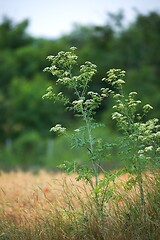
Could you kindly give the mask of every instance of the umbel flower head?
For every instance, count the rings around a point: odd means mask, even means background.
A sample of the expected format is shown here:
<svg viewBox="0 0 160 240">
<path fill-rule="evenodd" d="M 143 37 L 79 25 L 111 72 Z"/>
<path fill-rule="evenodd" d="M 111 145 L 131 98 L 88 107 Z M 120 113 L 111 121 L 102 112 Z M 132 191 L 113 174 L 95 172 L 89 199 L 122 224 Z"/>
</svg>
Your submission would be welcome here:
<svg viewBox="0 0 160 240">
<path fill-rule="evenodd" d="M 66 132 L 66 128 L 61 126 L 61 124 L 55 124 L 57 125 L 53 127 L 49 130 L 52 131 L 58 134 L 59 135 L 64 134 Z"/>
</svg>

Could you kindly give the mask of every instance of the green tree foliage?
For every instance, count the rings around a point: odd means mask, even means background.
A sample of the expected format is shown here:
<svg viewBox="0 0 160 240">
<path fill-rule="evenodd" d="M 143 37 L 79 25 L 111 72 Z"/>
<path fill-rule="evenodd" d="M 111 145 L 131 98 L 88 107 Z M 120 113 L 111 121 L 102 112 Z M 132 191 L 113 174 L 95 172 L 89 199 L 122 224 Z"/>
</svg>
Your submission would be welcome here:
<svg viewBox="0 0 160 240">
<path fill-rule="evenodd" d="M 11 49 L 13 50 L 24 46 L 28 44 L 31 44 L 32 40 L 32 39 L 33 38 L 26 34 L 26 31 L 25 31 L 28 25 L 28 20 L 25 20 L 21 22 L 18 24 L 14 25 L 12 21 L 8 18 L 4 18 L 4 19 L 1 25 L 0 26 L 0 49 L 2 50 L 7 49 Z"/>
<path fill-rule="evenodd" d="M 26 20 L 16 25 L 12 23 L 12 21 L 8 19 L 4 19 L 3 23 L 0 26 L 0 47 L 1 51 L 0 62 L 0 106 L 1 110 L 0 127 L 0 141 L 4 144 L 8 138 L 14 139 L 22 134 L 23 131 L 35 130 L 46 136 L 49 135 L 47 128 L 48 125 L 55 121 L 46 117 L 48 112 L 48 107 L 51 103 L 45 103 L 40 100 L 43 93 L 43 86 L 49 84 L 46 76 L 42 76 L 42 71 L 45 66 L 45 62 L 44 60 L 54 46 L 54 41 L 39 39 L 35 39 L 31 37 L 25 32 L 29 22 Z M 61 107 L 52 110 L 54 116 L 58 117 Z"/>
</svg>

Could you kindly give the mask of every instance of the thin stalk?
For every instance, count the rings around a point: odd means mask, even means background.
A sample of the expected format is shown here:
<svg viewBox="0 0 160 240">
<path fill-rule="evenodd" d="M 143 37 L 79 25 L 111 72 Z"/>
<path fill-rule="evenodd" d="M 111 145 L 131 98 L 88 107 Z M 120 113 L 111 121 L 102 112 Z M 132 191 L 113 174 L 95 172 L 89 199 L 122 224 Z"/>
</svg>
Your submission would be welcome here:
<svg viewBox="0 0 160 240">
<path fill-rule="evenodd" d="M 81 107 L 81 112 L 87 128 L 88 137 L 89 141 L 89 149 L 88 149 L 89 151 L 92 156 L 93 158 L 94 156 L 93 140 L 91 126 L 91 122 L 87 116 L 87 115 L 83 108 L 83 104 Z M 95 176 L 96 184 L 95 184 L 97 187 L 99 179 L 98 178 L 98 174 L 97 167 L 93 160 L 92 159 L 92 163 L 93 169 L 95 173 Z M 83 97 L 83 93 L 85 96 L 84 88 L 82 94 L 80 95 L 76 87 L 75 88 L 75 92 L 79 99 L 81 99 Z"/>
<path fill-rule="evenodd" d="M 93 158 L 94 154 L 93 141 L 93 139 L 92 134 L 90 121 L 88 120 L 86 116 L 85 115 L 85 120 L 88 134 L 89 142 L 89 150 Z M 94 162 L 94 160 L 92 160 L 92 165 L 95 173 L 96 181 L 96 187 L 98 184 L 98 173 L 96 165 Z"/>
<path fill-rule="evenodd" d="M 146 207 L 145 196 L 144 192 L 143 183 L 142 172 L 140 166 L 138 166 L 137 171 L 137 177 L 139 190 L 140 196 L 141 207 L 142 213 L 142 217 L 144 222 L 146 222 Z"/>
</svg>

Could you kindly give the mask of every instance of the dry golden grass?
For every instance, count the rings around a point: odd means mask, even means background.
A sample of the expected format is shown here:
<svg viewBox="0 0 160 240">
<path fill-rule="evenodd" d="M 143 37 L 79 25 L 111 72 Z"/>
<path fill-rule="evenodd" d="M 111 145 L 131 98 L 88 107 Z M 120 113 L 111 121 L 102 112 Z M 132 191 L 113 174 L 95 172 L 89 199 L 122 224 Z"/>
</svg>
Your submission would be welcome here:
<svg viewBox="0 0 160 240">
<path fill-rule="evenodd" d="M 96 211 L 96 206 L 94 204 L 94 199 L 90 198 L 90 188 L 85 185 L 83 181 L 76 182 L 76 175 L 67 175 L 63 173 L 52 173 L 41 171 L 36 175 L 30 172 L 17 171 L 8 173 L 1 172 L 0 175 L 0 236 L 7 236 L 3 239 L 36 239 L 44 240 L 55 239 L 81 239 L 86 234 L 83 239 L 107 239 L 111 240 L 144 239 L 148 239 L 148 236 L 153 236 L 153 239 L 158 240 L 159 232 L 159 194 L 157 191 L 158 188 L 153 188 L 154 184 L 154 180 L 151 175 L 146 186 L 146 200 L 148 225 L 144 224 L 140 217 L 141 211 L 141 207 L 139 203 L 137 192 L 137 187 L 129 191 L 125 191 L 123 186 L 129 178 L 128 174 L 121 176 L 113 183 L 111 183 L 111 188 L 115 186 L 115 190 L 116 198 L 106 203 L 105 211 L 106 215 L 102 215 Z M 135 228 L 135 224 L 139 224 L 139 229 Z M 134 238 L 135 232 L 139 238 Z M 151 185 L 154 190 L 150 193 Z M 134 236 L 130 236 L 132 230 Z M 144 238 L 139 237 L 144 234 Z M 120 194 L 120 198 L 116 197 Z"/>
<path fill-rule="evenodd" d="M 78 189 L 79 190 L 79 194 L 84 193 L 84 182 L 82 181 L 77 182 L 75 179 L 76 175 L 73 174 L 69 176 L 62 173 L 49 173 L 42 170 L 36 175 L 30 172 L 24 172 L 20 171 L 7 173 L 1 172 L 0 177 L 0 208 L 1 216 L 13 221 L 18 224 L 23 224 L 29 221 L 34 221 L 38 214 L 44 216 L 51 207 L 51 206 L 57 208 L 61 205 L 66 203 L 64 201 L 65 195 L 65 191 L 69 192 L 73 192 L 73 188 Z M 128 177 L 126 174 L 119 179 L 124 180 Z M 76 204 L 76 198 L 75 200 L 75 206 Z"/>
<path fill-rule="evenodd" d="M 58 204 L 59 205 L 64 203 L 65 187 L 66 185 L 68 192 L 72 191 L 74 187 L 81 192 L 84 183 L 82 181 L 78 182 L 75 179 L 75 175 L 68 176 L 63 173 L 49 173 L 42 170 L 36 176 L 30 172 L 24 172 L 20 171 L 7 173 L 1 172 L 0 177 L 0 209 L 1 215 L 9 220 L 12 220 L 18 224 L 26 223 L 26 221 L 33 221 L 37 215 L 43 215 L 52 207 L 58 208 Z"/>
<path fill-rule="evenodd" d="M 61 173 L 54 173 L 48 172 L 41 170 L 38 174 L 34 174 L 31 172 L 24 172 L 20 171 L 7 173 L 3 172 L 0 173 L 0 218 L 3 217 L 6 219 L 13 221 L 17 224 L 25 224 L 28 222 L 34 221 L 37 217 L 41 218 L 42 217 L 53 208 L 57 209 L 62 206 L 65 210 L 65 203 L 67 208 L 69 199 L 65 200 L 66 196 L 71 198 L 72 203 L 76 208 L 81 202 L 79 201 L 81 195 L 83 202 L 87 196 L 86 192 L 87 192 L 91 189 L 82 181 L 76 181 L 76 174 L 68 175 Z M 122 183 L 128 179 L 128 174 L 123 174 L 125 175 L 119 177 L 116 181 L 118 188 L 117 195 L 119 191 L 122 193 L 123 189 Z M 123 204 L 122 198 L 120 199 L 119 204 Z M 78 190 L 78 198 L 75 196 Z M 101 177 L 104 175 L 100 175 L 100 179 Z M 120 185 L 118 184 L 120 181 Z"/>
</svg>

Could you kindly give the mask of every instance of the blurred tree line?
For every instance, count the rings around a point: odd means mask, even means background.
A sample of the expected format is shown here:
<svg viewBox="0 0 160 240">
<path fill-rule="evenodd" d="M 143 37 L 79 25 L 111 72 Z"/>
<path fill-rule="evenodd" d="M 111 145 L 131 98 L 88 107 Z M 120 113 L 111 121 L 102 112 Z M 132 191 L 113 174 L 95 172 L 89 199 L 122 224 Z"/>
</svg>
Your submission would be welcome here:
<svg viewBox="0 0 160 240">
<path fill-rule="evenodd" d="M 76 46 L 78 50 L 79 61 L 81 65 L 88 60 L 94 63 L 98 66 L 98 73 L 94 81 L 93 90 L 99 88 L 100 82 L 110 68 L 120 68 L 126 71 L 127 75 L 126 79 L 127 85 L 126 91 L 137 91 L 141 99 L 146 103 L 150 103 L 154 108 L 151 115 L 160 118 L 160 82 L 159 78 L 160 74 L 160 33 L 159 29 L 160 23 L 160 14 L 156 12 L 152 12 L 147 15 L 137 15 L 135 21 L 125 28 L 122 20 L 124 20 L 122 12 L 115 14 L 109 14 L 109 19 L 102 25 L 82 26 L 76 24 L 71 33 L 52 40 L 33 37 L 27 34 L 27 28 L 30 21 L 26 20 L 16 24 L 10 18 L 4 18 L 0 25 L 0 120 L 0 145 L 1 149 L 0 158 L 0 168 L 10 168 L 20 166 L 26 168 L 33 165 L 38 166 L 47 166 L 51 167 L 56 165 L 58 160 L 54 159 L 53 155 L 57 148 L 53 142 L 54 137 L 49 131 L 50 127 L 59 122 L 71 129 L 76 123 L 71 113 L 69 114 L 65 113 L 62 105 L 55 106 L 52 102 L 42 100 L 42 96 L 49 85 L 52 85 L 57 92 L 58 90 L 53 77 L 47 73 L 43 73 L 43 70 L 48 64 L 45 57 L 56 54 L 62 50 L 68 50 L 72 46 Z M 108 106 L 111 102 L 105 102 L 103 108 L 99 110 L 98 117 L 105 123 L 106 119 L 110 119 L 109 110 Z M 113 128 L 112 120 L 109 120 L 110 127 Z M 60 150 L 64 151 L 64 145 Z M 64 153 L 67 158 L 67 153 Z"/>
</svg>

